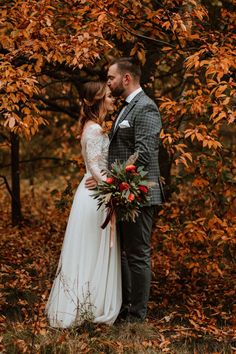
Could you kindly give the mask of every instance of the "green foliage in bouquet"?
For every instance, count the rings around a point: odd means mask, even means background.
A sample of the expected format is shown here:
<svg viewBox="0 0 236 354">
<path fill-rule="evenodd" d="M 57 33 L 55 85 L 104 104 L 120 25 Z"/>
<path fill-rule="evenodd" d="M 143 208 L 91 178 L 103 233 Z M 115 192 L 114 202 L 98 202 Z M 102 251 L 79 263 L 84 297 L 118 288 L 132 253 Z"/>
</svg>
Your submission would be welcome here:
<svg viewBox="0 0 236 354">
<path fill-rule="evenodd" d="M 118 161 L 114 162 L 110 171 L 107 171 L 107 179 L 104 181 L 98 184 L 93 197 L 98 200 L 98 209 L 102 206 L 106 207 L 108 212 L 107 217 L 102 227 L 106 226 L 114 211 L 118 220 L 127 221 L 132 221 L 134 222 L 142 206 L 146 205 L 149 200 L 148 191 L 152 184 L 152 183 L 145 178 L 147 174 L 143 166 L 136 167 L 135 163 L 138 156 L 137 152 L 131 156 L 126 162 L 122 163 Z"/>
</svg>

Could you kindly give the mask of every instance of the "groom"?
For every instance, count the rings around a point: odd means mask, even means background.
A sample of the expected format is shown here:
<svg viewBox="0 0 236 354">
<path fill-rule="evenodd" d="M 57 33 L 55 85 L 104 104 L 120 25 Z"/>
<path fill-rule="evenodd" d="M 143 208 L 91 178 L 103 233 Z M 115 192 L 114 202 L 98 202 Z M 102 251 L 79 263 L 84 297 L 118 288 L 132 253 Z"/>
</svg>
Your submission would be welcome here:
<svg viewBox="0 0 236 354">
<path fill-rule="evenodd" d="M 126 104 L 121 111 L 114 123 L 110 138 L 108 161 L 109 169 L 115 160 L 126 161 L 134 152 L 138 152 L 138 158 L 135 165 L 143 165 L 148 172 L 148 179 L 156 183 L 150 191 L 150 201 L 148 205 L 142 208 L 136 222 L 120 222 L 118 225 L 118 232 L 121 238 L 122 262 L 122 278 L 123 304 L 121 314 L 127 315 L 127 320 L 131 322 L 142 321 L 146 318 L 147 304 L 149 296 L 151 277 L 150 258 L 150 244 L 155 205 L 161 204 L 162 198 L 160 184 L 160 175 L 158 159 L 159 143 L 159 134 L 162 126 L 159 112 L 154 102 L 145 94 L 140 85 L 141 71 L 139 64 L 136 63 L 133 58 L 126 58 L 122 57 L 115 60 L 111 63 L 108 72 L 108 79 L 107 84 L 111 91 L 112 95 L 116 97 L 120 96 L 124 98 Z"/>
<path fill-rule="evenodd" d="M 150 199 L 149 204 L 143 207 L 138 217 L 135 222 L 119 222 L 117 226 L 119 235 L 121 239 L 122 261 L 122 287 L 123 303 L 119 318 L 126 318 L 130 322 L 139 322 L 145 320 L 147 309 L 147 304 L 149 296 L 151 278 L 150 257 L 150 245 L 151 235 L 155 206 L 162 203 L 162 197 L 160 183 L 160 176 L 158 159 L 159 143 L 159 135 L 161 128 L 161 120 L 159 112 L 154 102 L 145 94 L 140 85 L 141 71 L 140 67 L 133 59 L 134 58 L 119 58 L 113 61 L 109 66 L 107 83 L 114 97 L 122 96 L 125 100 L 125 104 L 113 125 L 110 137 L 108 164 L 109 170 L 112 163 L 116 160 L 123 162 L 127 160 L 134 152 L 138 152 L 138 158 L 135 164 L 144 166 L 148 173 L 149 180 L 155 182 L 155 184 L 150 191 Z M 87 187 L 91 189 L 92 185 L 88 183 Z"/>
</svg>

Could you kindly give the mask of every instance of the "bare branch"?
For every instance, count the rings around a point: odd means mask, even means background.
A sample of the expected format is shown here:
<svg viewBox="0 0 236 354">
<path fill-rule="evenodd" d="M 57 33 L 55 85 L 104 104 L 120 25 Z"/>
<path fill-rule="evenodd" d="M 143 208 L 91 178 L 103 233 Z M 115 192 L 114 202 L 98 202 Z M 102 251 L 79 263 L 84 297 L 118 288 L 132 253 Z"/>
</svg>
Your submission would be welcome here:
<svg viewBox="0 0 236 354">
<path fill-rule="evenodd" d="M 7 190 L 9 193 L 11 197 L 12 199 L 13 197 L 12 191 L 8 182 L 6 176 L 2 175 L 0 175 L 0 178 L 2 178 L 7 189 Z"/>
<path fill-rule="evenodd" d="M 78 117 L 78 111 L 76 111 L 70 110 L 57 104 L 56 102 L 53 102 L 50 100 L 45 99 L 44 97 L 38 96 L 35 95 L 35 99 L 38 99 L 47 105 L 47 107 L 40 107 L 40 110 L 45 111 L 51 111 L 63 113 L 67 114 L 70 117 L 74 119 L 77 119 Z"/>
<path fill-rule="evenodd" d="M 63 164 L 68 164 L 72 163 L 72 164 L 76 163 L 76 161 L 71 159 L 65 159 L 54 157 L 49 157 L 43 156 L 41 157 L 37 157 L 30 159 L 23 160 L 19 161 L 20 164 L 24 163 L 28 163 L 43 160 L 49 160 L 63 162 Z M 0 165 L 0 168 L 6 168 L 11 166 L 11 163 L 4 165 Z M 5 181 L 6 177 L 1 175 L 0 175 L 0 177 L 4 179 Z"/>
</svg>

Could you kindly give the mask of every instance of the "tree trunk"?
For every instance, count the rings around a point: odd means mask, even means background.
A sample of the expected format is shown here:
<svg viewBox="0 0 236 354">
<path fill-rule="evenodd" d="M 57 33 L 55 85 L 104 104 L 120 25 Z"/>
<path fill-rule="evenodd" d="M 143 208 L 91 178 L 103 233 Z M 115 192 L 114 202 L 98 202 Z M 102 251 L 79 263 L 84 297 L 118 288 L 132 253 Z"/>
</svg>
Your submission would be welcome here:
<svg viewBox="0 0 236 354">
<path fill-rule="evenodd" d="M 19 138 L 16 134 L 12 132 L 11 135 L 11 170 L 12 192 L 12 225 L 14 226 L 19 224 L 22 219 L 21 209 L 20 192 L 20 178 L 19 157 Z"/>
</svg>

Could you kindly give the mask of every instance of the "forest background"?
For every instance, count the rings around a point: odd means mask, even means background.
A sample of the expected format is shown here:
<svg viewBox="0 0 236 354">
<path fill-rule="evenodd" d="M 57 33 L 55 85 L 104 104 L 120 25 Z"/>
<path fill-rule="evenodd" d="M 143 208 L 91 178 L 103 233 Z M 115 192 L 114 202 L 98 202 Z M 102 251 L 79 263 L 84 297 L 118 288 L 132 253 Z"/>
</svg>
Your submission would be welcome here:
<svg viewBox="0 0 236 354">
<path fill-rule="evenodd" d="M 235 89 L 235 0 L 141 0 L 102 0 L 0 0 L 0 143 L 1 271 L 2 278 L 1 293 L 3 334 L 1 338 L 1 351 L 7 353 L 231 353 L 236 352 L 235 281 L 236 208 L 235 179 L 236 166 Z M 161 135 L 160 165 L 167 198 L 156 219 L 152 239 L 152 283 L 147 322 L 139 325 L 96 326 L 86 321 L 83 327 L 68 330 L 50 329 L 43 313 L 56 268 L 73 195 L 84 171 L 76 132 L 80 109 L 80 91 L 83 83 L 90 80 L 105 80 L 108 64 L 113 56 L 137 56 L 143 67 L 142 86 L 160 108 L 163 124 Z"/>
</svg>

